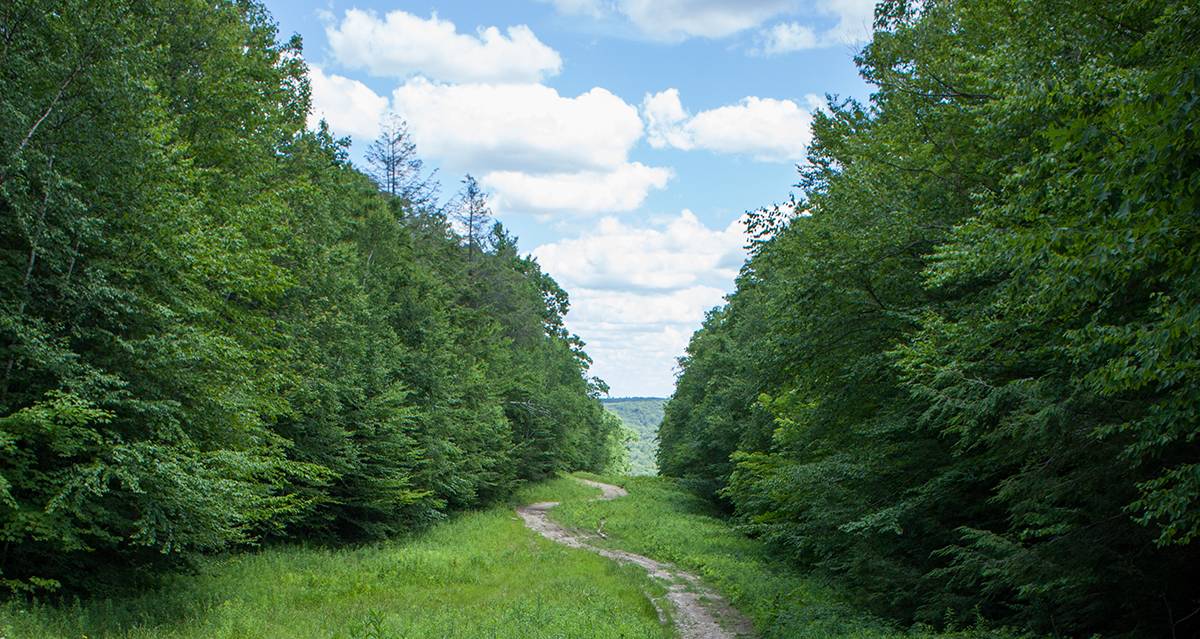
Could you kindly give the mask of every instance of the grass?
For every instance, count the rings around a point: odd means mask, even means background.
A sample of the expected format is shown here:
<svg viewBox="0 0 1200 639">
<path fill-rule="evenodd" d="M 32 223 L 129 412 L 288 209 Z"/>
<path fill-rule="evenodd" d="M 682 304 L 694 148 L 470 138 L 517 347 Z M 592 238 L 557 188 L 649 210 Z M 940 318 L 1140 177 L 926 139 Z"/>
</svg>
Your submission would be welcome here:
<svg viewBox="0 0 1200 639">
<path fill-rule="evenodd" d="M 612 501 L 569 501 L 551 511 L 551 517 L 564 525 L 594 532 L 602 518 L 607 539 L 600 543 L 671 563 L 694 572 L 750 618 L 765 639 L 845 638 L 850 639 L 948 639 L 953 638 L 1014 637 L 1005 631 L 974 630 L 941 634 L 927 629 L 898 630 L 841 602 L 834 588 L 773 557 L 766 546 L 741 534 L 714 513 L 710 506 L 669 479 L 653 477 L 608 477 L 579 473 L 583 477 L 620 485 L 627 489 L 630 496 Z"/>
<path fill-rule="evenodd" d="M 955 639 L 1014 636 L 985 630 L 939 633 L 924 629 L 898 630 L 845 604 L 830 586 L 772 557 L 768 547 L 737 532 L 705 503 L 670 480 L 650 477 L 618 478 L 580 475 L 626 487 L 631 495 L 612 501 L 590 501 L 599 491 L 565 478 L 524 488 L 506 505 L 458 516 L 414 538 L 353 548 L 331 549 L 290 546 L 212 558 L 201 565 L 197 574 L 172 576 L 160 588 L 134 596 L 98 598 L 58 606 L 12 602 L 0 605 L 0 639 L 397 639 L 406 638 L 558 639 L 669 639 L 674 633 L 661 625 L 647 594 L 660 597 L 664 591 L 639 569 L 554 544 L 527 530 L 512 509 L 513 505 L 541 501 L 563 501 L 550 515 L 566 525 L 593 532 L 602 518 L 608 539 L 601 543 L 673 563 L 696 573 L 751 618 L 765 639 Z"/>
<path fill-rule="evenodd" d="M 268 639 L 530 638 L 665 639 L 673 634 L 662 626 L 645 593 L 660 594 L 662 590 L 635 567 L 621 567 L 589 553 L 556 545 L 527 530 L 508 505 L 458 516 L 414 538 L 348 549 L 281 547 L 211 559 L 200 566 L 199 574 L 175 576 L 154 591 L 123 598 L 99 598 L 58 606 L 16 603 L 0 604 L 0 639 Z M 522 489 L 513 502 L 585 500 L 599 492 L 570 480 L 561 479 Z"/>
</svg>

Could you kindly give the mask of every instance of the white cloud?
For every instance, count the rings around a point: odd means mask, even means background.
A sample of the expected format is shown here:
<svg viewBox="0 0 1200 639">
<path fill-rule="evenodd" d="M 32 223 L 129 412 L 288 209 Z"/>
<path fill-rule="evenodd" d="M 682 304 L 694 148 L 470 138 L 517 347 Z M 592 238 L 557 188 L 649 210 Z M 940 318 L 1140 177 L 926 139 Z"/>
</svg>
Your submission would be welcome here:
<svg viewBox="0 0 1200 639">
<path fill-rule="evenodd" d="M 832 46 L 860 44 L 871 38 L 874 15 L 875 0 L 820 0 L 814 7 L 816 14 L 835 19 L 836 23 L 819 33 L 810 26 L 796 22 L 781 22 L 759 32 L 757 45 L 750 51 L 755 54 L 768 56 L 784 54 L 796 51 Z"/>
<path fill-rule="evenodd" d="M 387 109 L 387 98 L 376 94 L 361 82 L 334 74 L 325 74 L 320 67 L 309 66 L 309 75 L 312 94 L 312 111 L 309 117 L 309 125 L 314 128 L 319 120 L 325 119 L 334 133 L 366 139 L 374 138 L 378 133 L 381 120 Z"/>
<path fill-rule="evenodd" d="M 876 0 L 821 0 L 818 4 L 818 10 L 837 19 L 837 24 L 825 33 L 823 39 L 830 44 L 856 44 L 869 40 L 872 34 Z"/>
<path fill-rule="evenodd" d="M 643 100 L 642 113 L 646 121 L 646 129 L 650 145 L 655 148 L 673 147 L 686 150 L 694 148 L 694 143 L 684 126 L 690 117 L 683 107 L 677 89 L 671 88 L 656 94 L 647 94 Z"/>
<path fill-rule="evenodd" d="M 647 122 L 649 144 L 655 148 L 702 149 L 723 153 L 748 154 L 761 161 L 793 161 L 802 159 L 811 140 L 812 105 L 819 104 L 819 99 L 810 96 L 807 109 L 793 101 L 749 96 L 734 105 L 723 106 L 691 115 L 683 108 L 678 91 L 673 88 L 645 97 L 641 110 Z"/>
<path fill-rule="evenodd" d="M 645 36 L 662 41 L 679 41 L 694 37 L 723 38 L 760 26 L 774 18 L 793 15 L 794 20 L 775 24 L 758 32 L 758 43 L 749 52 L 760 55 L 776 55 L 804 49 L 861 43 L 870 38 L 875 0 L 542 0 L 554 5 L 559 13 L 597 18 L 618 16 L 626 20 Z"/>
<path fill-rule="evenodd" d="M 733 153 L 750 153 L 761 160 L 801 160 L 811 139 L 811 113 L 790 100 L 780 100 L 768 98 L 746 97 L 739 104 L 696 113 L 686 126 L 697 146 L 718 152 Z"/>
<path fill-rule="evenodd" d="M 761 42 L 754 52 L 759 54 L 769 56 L 802 50 L 816 48 L 819 42 L 818 37 L 814 30 L 810 27 L 793 22 L 784 22 L 776 24 L 760 33 Z"/>
<path fill-rule="evenodd" d="M 543 268 L 571 292 L 572 308 L 567 325 L 584 339 L 596 363 L 594 371 L 612 386 L 614 395 L 645 393 L 668 394 L 672 386 L 674 359 L 682 354 L 692 332 L 699 327 L 707 310 L 722 303 L 743 261 L 745 240 L 740 219 L 723 228 L 709 228 L 687 211 L 658 224 L 636 226 L 605 217 L 594 230 L 580 236 L 540 246 L 533 251 Z"/>
<path fill-rule="evenodd" d="M 602 219 L 594 231 L 577 239 L 568 239 L 538 247 L 533 253 L 568 287 L 599 289 L 658 291 L 694 286 L 720 286 L 732 280 L 741 264 L 740 256 L 744 242 L 741 221 L 736 221 L 723 229 L 709 229 L 690 211 L 684 210 L 679 216 L 655 227 L 636 227 L 612 217 Z"/>
<path fill-rule="evenodd" d="M 617 5 L 619 11 L 644 33 L 661 40 L 677 40 L 693 37 L 721 38 L 754 27 L 775 16 L 789 11 L 795 4 L 794 0 L 744 0 L 733 2 L 726 0 L 618 0 Z"/>
<path fill-rule="evenodd" d="M 643 124 L 636 108 L 601 87 L 574 97 L 562 96 L 552 88 L 536 84 L 439 84 L 417 77 L 394 90 L 393 109 L 407 120 L 419 151 L 452 172 L 467 171 L 480 174 L 482 184 L 495 191 L 497 207 L 507 212 L 543 214 L 558 213 L 596 214 L 629 211 L 641 206 L 650 190 L 663 188 L 672 175 L 670 169 L 628 162 L 629 152 L 643 136 Z"/>
<path fill-rule="evenodd" d="M 553 5 L 558 12 L 567 15 L 584 15 L 598 18 L 604 16 L 611 8 L 609 3 L 602 0 L 542 0 Z"/>
<path fill-rule="evenodd" d="M 393 95 L 394 109 L 407 120 L 422 154 L 441 160 L 450 169 L 540 172 L 612 169 L 624 164 L 629 150 L 642 136 L 642 124 L 636 108 L 604 89 L 596 88 L 573 98 L 561 96 L 554 89 L 540 85 L 500 85 L 486 84 L 442 85 L 417 78 L 396 89 Z"/>
<path fill-rule="evenodd" d="M 589 214 L 632 211 L 642 205 L 650 189 L 664 189 L 673 172 L 666 168 L 648 166 L 635 162 L 621 165 L 610 171 L 583 171 L 572 173 L 529 174 L 517 171 L 496 171 L 485 174 L 482 180 L 483 184 L 497 193 L 496 207 L 501 210 L 543 213 L 573 212 Z"/>
<path fill-rule="evenodd" d="M 326 34 L 335 59 L 348 68 L 365 69 L 373 75 L 404 78 L 418 73 L 439 80 L 459 82 L 534 82 L 561 71 L 562 61 L 557 51 L 542 43 L 526 25 L 511 26 L 503 33 L 496 27 L 480 28 L 476 34 L 460 34 L 452 22 L 439 19 L 435 13 L 426 19 L 398 10 L 389 12 L 381 19 L 376 13 L 355 9 L 345 11 L 341 22 L 326 24 Z"/>
</svg>

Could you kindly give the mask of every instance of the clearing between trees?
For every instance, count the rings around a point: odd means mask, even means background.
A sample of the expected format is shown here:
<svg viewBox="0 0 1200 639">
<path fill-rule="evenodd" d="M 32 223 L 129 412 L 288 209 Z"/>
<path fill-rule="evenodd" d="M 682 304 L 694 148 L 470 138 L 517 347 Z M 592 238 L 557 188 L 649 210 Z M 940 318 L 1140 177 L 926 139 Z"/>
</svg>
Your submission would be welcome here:
<svg viewBox="0 0 1200 639">
<path fill-rule="evenodd" d="M 193 574 L 168 575 L 157 589 L 58 604 L 9 602 L 0 606 L 0 638 L 17 639 L 324 639 L 488 638 L 493 639 L 669 639 L 673 637 L 732 637 L 752 632 L 763 638 L 945 639 L 1011 636 L 984 629 L 939 634 L 923 628 L 900 631 L 846 603 L 835 588 L 780 562 L 763 543 L 745 537 L 713 512 L 711 506 L 670 479 L 651 477 L 605 477 L 581 473 L 523 488 L 506 503 L 483 510 L 460 514 L 419 534 L 347 549 L 291 545 L 207 558 L 198 563 Z M 609 496 L 627 492 L 621 499 L 597 500 L 601 490 L 576 480 L 605 481 Z M 602 520 L 605 537 L 588 537 L 582 549 L 565 540 L 583 540 L 581 530 L 595 531 Z M 521 512 L 538 522 L 540 535 L 530 530 L 513 509 L 528 504 Z M 725 626 L 706 625 L 697 614 L 725 620 Z M 692 607 L 687 597 L 711 604 Z M 684 582 L 681 589 L 661 582 L 666 581 Z"/>
<path fill-rule="evenodd" d="M 753 625 L 718 594 L 705 587 L 698 576 L 667 563 L 625 551 L 603 548 L 593 545 L 592 540 L 605 538 L 600 525 L 594 536 L 567 529 L 549 519 L 548 511 L 560 504 L 551 501 L 534 503 L 517 508 L 517 512 L 530 529 L 555 542 L 573 548 L 584 549 L 623 564 L 633 564 L 645 569 L 650 576 L 666 585 L 671 608 L 664 608 L 655 603 L 662 619 L 672 618 L 681 639 L 730 639 L 753 636 Z M 582 483 L 601 490 L 602 494 L 598 499 L 609 500 L 628 496 L 627 490 L 615 485 L 579 478 Z"/>
</svg>

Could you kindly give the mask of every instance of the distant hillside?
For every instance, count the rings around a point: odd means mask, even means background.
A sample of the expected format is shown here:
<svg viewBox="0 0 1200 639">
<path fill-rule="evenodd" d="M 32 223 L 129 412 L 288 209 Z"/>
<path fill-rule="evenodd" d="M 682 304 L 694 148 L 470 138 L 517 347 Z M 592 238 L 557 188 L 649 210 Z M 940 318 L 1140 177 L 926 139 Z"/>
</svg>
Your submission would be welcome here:
<svg viewBox="0 0 1200 639">
<path fill-rule="evenodd" d="M 657 475 L 656 453 L 657 445 L 657 431 L 663 417 L 663 411 L 666 398 L 630 397 L 605 399 L 601 401 L 606 409 L 620 417 L 627 426 L 638 434 L 638 439 L 630 444 L 631 475 Z"/>
</svg>

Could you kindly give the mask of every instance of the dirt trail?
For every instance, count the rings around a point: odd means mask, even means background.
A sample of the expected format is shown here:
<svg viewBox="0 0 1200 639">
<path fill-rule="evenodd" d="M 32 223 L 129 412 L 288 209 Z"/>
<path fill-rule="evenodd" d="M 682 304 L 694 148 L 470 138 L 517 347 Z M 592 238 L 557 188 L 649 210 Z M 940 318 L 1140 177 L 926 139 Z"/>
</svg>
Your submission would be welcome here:
<svg viewBox="0 0 1200 639">
<path fill-rule="evenodd" d="M 631 563 L 642 567 L 654 578 L 662 582 L 668 589 L 667 597 L 673 605 L 672 617 L 682 639 L 731 639 L 754 636 L 752 624 L 718 594 L 704 586 L 698 577 L 669 564 L 628 552 L 598 547 L 589 543 L 595 536 L 564 528 L 548 519 L 547 512 L 559 502 L 541 502 L 520 507 L 516 511 L 528 527 L 548 539 L 570 547 L 584 549 L 621 563 Z M 598 499 L 609 500 L 628 495 L 625 490 L 617 486 L 576 478 L 581 482 L 600 489 L 603 494 Z M 660 618 L 665 618 L 664 611 L 659 607 Z"/>
</svg>

